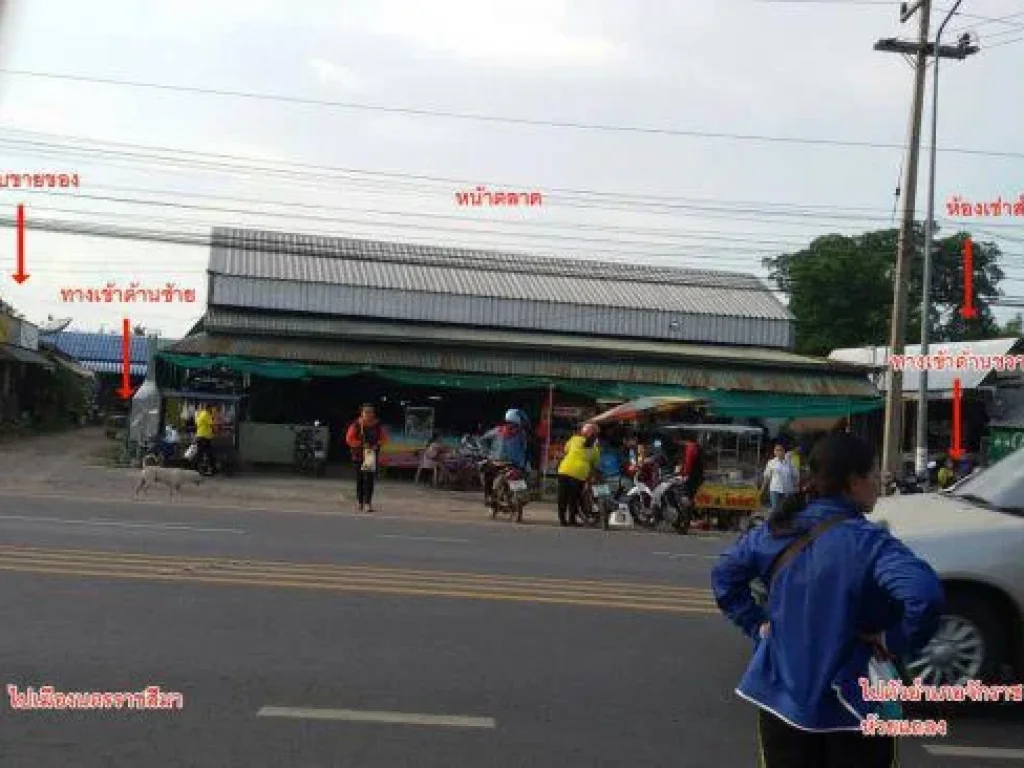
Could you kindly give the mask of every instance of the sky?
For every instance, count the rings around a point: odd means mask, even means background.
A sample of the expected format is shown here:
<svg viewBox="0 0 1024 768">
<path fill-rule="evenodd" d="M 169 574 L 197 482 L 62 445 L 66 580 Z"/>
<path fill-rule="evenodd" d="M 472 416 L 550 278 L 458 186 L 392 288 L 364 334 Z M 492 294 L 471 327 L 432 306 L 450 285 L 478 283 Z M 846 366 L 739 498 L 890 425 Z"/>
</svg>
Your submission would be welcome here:
<svg viewBox="0 0 1024 768">
<path fill-rule="evenodd" d="M 917 23 L 900 24 L 898 1 L 692 0 L 682 3 L 617 0 L 429 0 L 203 0 L 9 0 L 0 28 L 0 173 L 78 173 L 77 189 L 0 190 L 0 220 L 12 222 L 18 203 L 26 206 L 28 281 L 20 286 L 10 278 L 15 263 L 15 230 L 0 227 L 1 297 L 34 321 L 68 317 L 79 330 L 119 329 L 124 317 L 174 339 L 185 334 L 205 309 L 207 249 L 202 240 L 218 225 L 675 265 L 764 275 L 762 258 L 799 249 L 818 236 L 896 226 L 895 197 L 906 141 L 913 71 L 904 56 L 872 50 L 878 38 L 913 37 Z M 1024 60 L 1024 0 L 965 0 L 947 29 L 975 32 L 983 50 L 964 61 L 942 61 L 935 209 L 947 234 L 946 201 L 956 194 L 972 200 L 1017 199 L 1024 191 L 1024 102 L 1020 77 Z M 141 286 L 195 289 L 197 301 L 139 305 L 66 303 L 61 289 Z M 977 220 L 971 233 L 1002 246 L 1009 297 L 1024 297 L 1024 218 Z M 541 206 L 511 209 L 458 206 L 454 193 L 483 184 L 494 191 L 542 192 Z M 917 218 L 925 213 L 927 156 L 922 154 Z M 934 11 L 933 32 L 953 1 L 944 0 Z M 931 100 L 924 107 L 927 145 Z"/>
</svg>

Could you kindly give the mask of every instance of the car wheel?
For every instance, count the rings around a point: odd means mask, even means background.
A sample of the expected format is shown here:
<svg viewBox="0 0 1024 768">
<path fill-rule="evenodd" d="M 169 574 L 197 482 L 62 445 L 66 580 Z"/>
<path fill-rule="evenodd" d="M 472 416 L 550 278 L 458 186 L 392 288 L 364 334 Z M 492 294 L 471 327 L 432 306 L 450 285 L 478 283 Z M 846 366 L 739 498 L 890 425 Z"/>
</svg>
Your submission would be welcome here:
<svg viewBox="0 0 1024 768">
<path fill-rule="evenodd" d="M 920 655 L 906 662 L 907 671 L 912 680 L 921 679 L 923 684 L 931 686 L 950 685 L 963 685 L 972 680 L 987 682 L 997 681 L 1007 658 L 1006 634 L 993 607 L 981 595 L 967 591 L 950 593 L 938 631 Z"/>
</svg>

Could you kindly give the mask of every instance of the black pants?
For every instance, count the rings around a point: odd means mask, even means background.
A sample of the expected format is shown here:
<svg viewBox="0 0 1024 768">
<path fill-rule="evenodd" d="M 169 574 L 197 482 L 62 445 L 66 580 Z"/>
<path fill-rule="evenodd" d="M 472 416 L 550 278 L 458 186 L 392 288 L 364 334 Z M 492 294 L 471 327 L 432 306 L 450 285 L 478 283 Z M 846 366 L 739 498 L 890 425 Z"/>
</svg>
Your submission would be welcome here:
<svg viewBox="0 0 1024 768">
<path fill-rule="evenodd" d="M 580 507 L 585 486 L 584 482 L 572 477 L 559 474 L 558 479 L 557 506 L 560 525 L 576 525 L 580 514 Z"/>
<path fill-rule="evenodd" d="M 805 732 L 789 725 L 765 710 L 759 708 L 758 725 L 759 757 L 758 765 L 762 768 L 892 768 L 899 765 L 896 738 L 864 735 L 859 731 L 820 733 Z"/>
<path fill-rule="evenodd" d="M 208 460 L 211 470 L 214 466 L 214 459 L 212 449 L 212 441 L 208 438 L 196 438 L 197 452 L 195 458 L 195 466 L 201 466 L 201 462 L 204 456 Z"/>
<path fill-rule="evenodd" d="M 360 506 L 371 505 L 375 486 L 376 471 L 363 471 L 361 463 L 356 465 L 357 487 L 357 501 Z"/>
</svg>

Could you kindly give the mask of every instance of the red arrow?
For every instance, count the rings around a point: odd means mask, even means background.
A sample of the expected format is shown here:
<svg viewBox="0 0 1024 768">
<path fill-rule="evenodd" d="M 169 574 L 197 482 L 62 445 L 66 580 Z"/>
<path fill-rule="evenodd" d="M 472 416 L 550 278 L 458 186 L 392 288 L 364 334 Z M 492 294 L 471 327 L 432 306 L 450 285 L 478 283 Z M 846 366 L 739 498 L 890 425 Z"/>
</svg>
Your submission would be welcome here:
<svg viewBox="0 0 1024 768">
<path fill-rule="evenodd" d="M 965 319 L 975 319 L 978 315 L 977 310 L 973 304 L 973 244 L 971 238 L 967 237 L 963 243 L 964 297 L 963 306 L 961 310 L 961 316 Z"/>
<path fill-rule="evenodd" d="M 952 437 L 952 444 L 949 452 L 952 459 L 959 459 L 965 454 L 961 444 L 962 434 L 961 430 L 962 426 L 962 388 L 960 378 L 955 378 L 953 384 L 953 414 Z"/>
<path fill-rule="evenodd" d="M 23 204 L 17 205 L 17 272 L 13 275 L 13 279 L 20 284 L 22 284 L 29 279 L 30 275 L 25 270 L 25 213 Z"/>
<path fill-rule="evenodd" d="M 132 341 L 130 320 L 126 317 L 123 322 L 122 357 L 122 382 L 121 386 L 117 391 L 118 396 L 126 401 L 133 396 L 130 379 L 131 369 L 131 343 Z"/>
</svg>

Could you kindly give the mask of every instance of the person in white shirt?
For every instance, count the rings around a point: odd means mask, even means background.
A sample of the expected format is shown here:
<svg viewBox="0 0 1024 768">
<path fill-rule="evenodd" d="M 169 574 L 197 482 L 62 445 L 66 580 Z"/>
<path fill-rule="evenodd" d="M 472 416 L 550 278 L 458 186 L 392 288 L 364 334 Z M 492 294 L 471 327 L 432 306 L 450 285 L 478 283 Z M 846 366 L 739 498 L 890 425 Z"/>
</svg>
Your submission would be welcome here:
<svg viewBox="0 0 1024 768">
<path fill-rule="evenodd" d="M 774 450 L 774 458 L 767 463 L 760 488 L 763 492 L 764 484 L 768 483 L 771 507 L 774 513 L 785 499 L 797 492 L 799 479 L 797 470 L 791 462 L 783 446 L 779 443 Z"/>
</svg>

